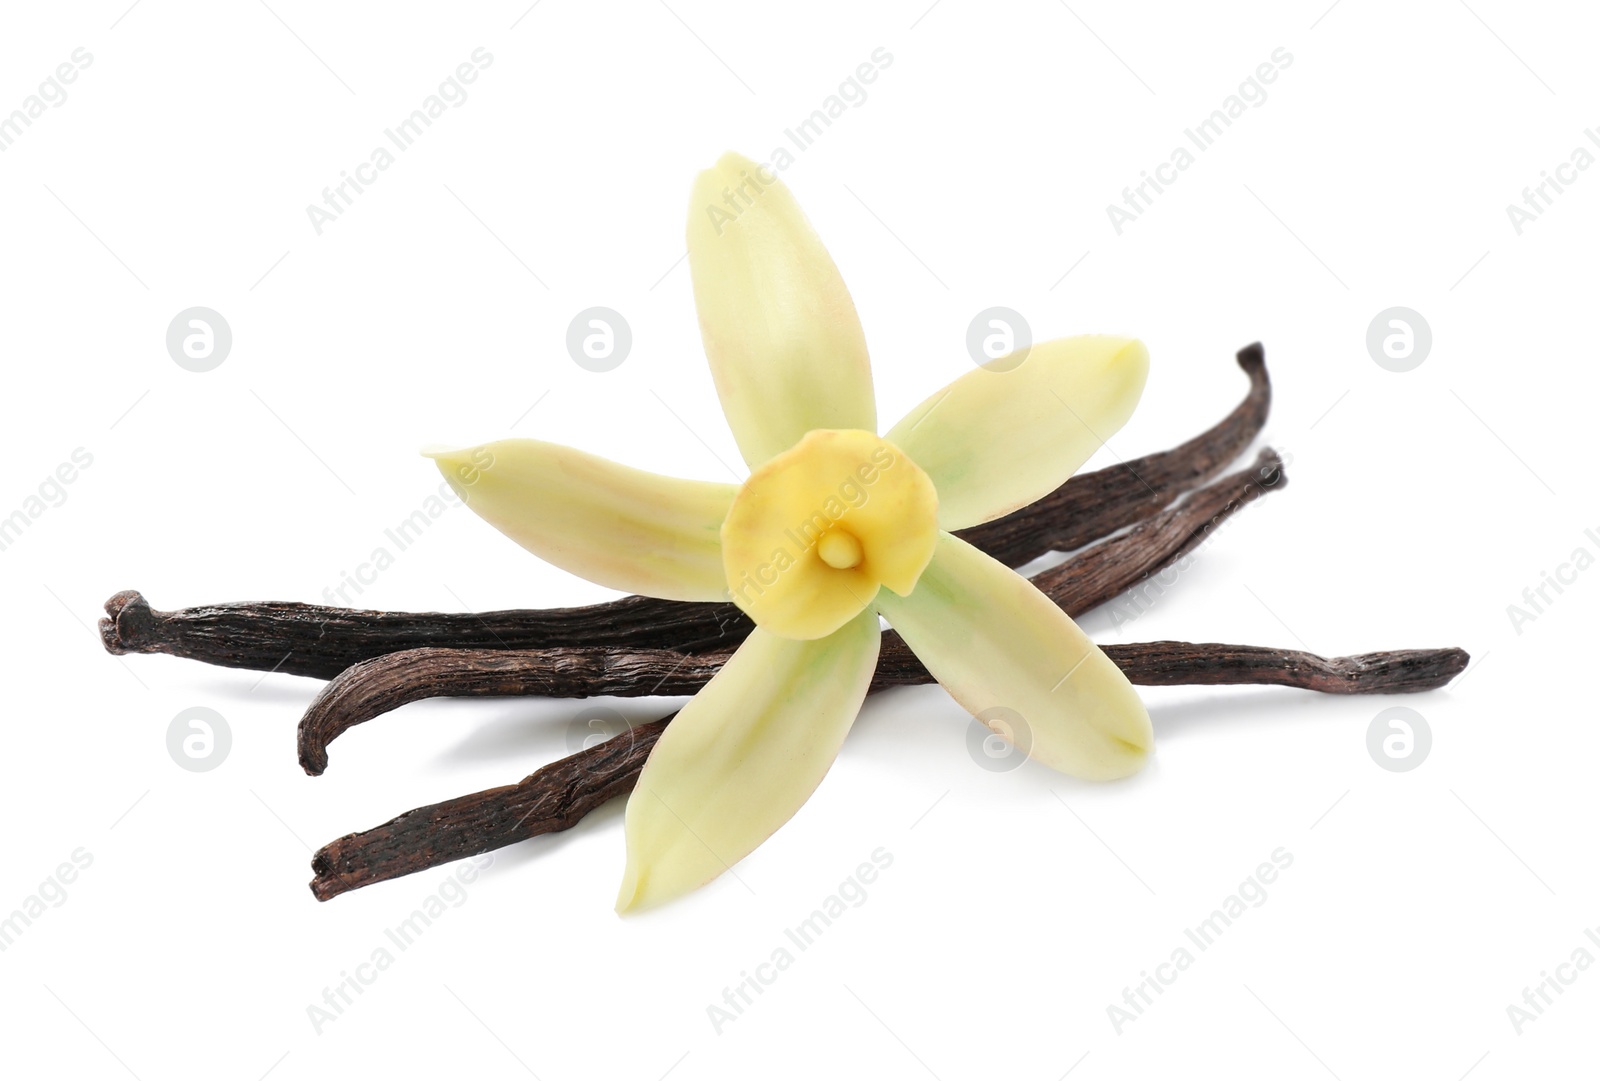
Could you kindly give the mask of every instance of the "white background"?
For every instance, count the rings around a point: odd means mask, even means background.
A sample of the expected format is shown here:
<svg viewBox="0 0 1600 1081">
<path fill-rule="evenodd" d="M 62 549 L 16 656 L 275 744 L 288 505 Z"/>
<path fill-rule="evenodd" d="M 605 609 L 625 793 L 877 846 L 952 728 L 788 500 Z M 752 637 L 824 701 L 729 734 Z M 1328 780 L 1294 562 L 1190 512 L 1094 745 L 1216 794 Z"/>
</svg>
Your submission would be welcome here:
<svg viewBox="0 0 1600 1081">
<path fill-rule="evenodd" d="M 713 3 L 403 5 L 117 2 L 5 8 L 0 40 L 0 113 L 16 108 L 79 46 L 94 57 L 68 92 L 0 155 L 5 412 L 0 517 L 18 508 L 80 446 L 94 461 L 0 558 L 0 636 L 7 690 L 0 915 L 21 903 L 80 847 L 94 862 L 0 957 L 7 1072 L 152 1078 L 326 1077 L 342 1071 L 495 1077 L 1136 1077 L 1176 1071 L 1281 1078 L 1570 1076 L 1593 1060 L 1600 973 L 1590 969 L 1519 1035 L 1506 1011 L 1600 926 L 1593 645 L 1600 571 L 1586 571 L 1519 633 L 1506 608 L 1594 539 L 1595 248 L 1600 168 L 1586 172 L 1518 235 L 1505 210 L 1600 127 L 1592 10 L 1499 0 L 1226 5 Z M 92 627 L 106 596 L 136 587 L 162 608 L 222 600 L 321 599 L 438 486 L 419 445 L 538 435 L 667 473 L 721 480 L 737 458 L 701 354 L 682 250 L 690 179 L 727 147 L 761 159 L 880 46 L 894 58 L 868 92 L 784 173 L 841 266 L 868 330 L 883 425 L 966 369 L 966 324 L 997 303 L 1023 311 L 1039 338 L 1099 331 L 1140 335 L 1153 356 L 1144 404 L 1110 446 L 1122 458 L 1172 446 L 1220 418 L 1246 390 L 1232 352 L 1263 339 L 1277 391 L 1267 439 L 1293 457 L 1287 489 L 1245 511 L 1151 612 L 1128 626 L 1085 618 L 1102 641 L 1172 638 L 1304 647 L 1325 653 L 1461 644 L 1475 666 L 1448 690 L 1398 700 L 1256 688 L 1147 691 L 1159 750 L 1137 779 L 1096 787 L 1036 767 L 986 773 L 968 756 L 968 717 L 935 687 L 873 699 L 816 797 L 737 871 L 681 903 L 625 921 L 611 911 L 623 858 L 619 802 L 565 833 L 502 851 L 453 908 L 319 1034 L 306 1013 L 452 873 L 447 867 L 317 904 L 307 891 L 309 849 L 418 805 L 515 780 L 564 753 L 575 703 L 514 700 L 416 704 L 341 738 L 321 779 L 295 765 L 294 727 L 317 682 L 102 651 Z M 359 597 L 369 607 L 453 610 L 588 603 L 605 592 L 545 566 L 460 509 L 447 513 Z M 319 236 L 306 211 L 479 46 L 494 56 L 469 93 Z M 1268 92 L 1119 236 L 1105 211 L 1280 47 L 1294 58 Z M 1280 846 L 1294 862 L 1237 924 L 1120 1034 L 1106 1012 Z M 737 1019 L 716 1030 L 707 1011 L 880 846 L 893 865 Z M 596 304 L 625 313 L 635 345 L 615 372 L 582 371 L 563 347 L 571 316 Z M 234 733 L 230 757 L 209 774 L 181 771 L 165 750 L 168 722 L 191 705 L 221 711 Z M 185 372 L 166 353 L 167 323 L 195 304 L 225 315 L 235 344 L 216 371 Z M 1434 747 L 1413 772 L 1381 770 L 1365 747 L 1375 713 L 1402 702 L 1426 717 Z M 1414 372 L 1381 370 L 1364 344 L 1373 315 L 1398 304 L 1423 313 L 1434 347 Z M 620 703 L 648 720 L 672 702 Z"/>
</svg>

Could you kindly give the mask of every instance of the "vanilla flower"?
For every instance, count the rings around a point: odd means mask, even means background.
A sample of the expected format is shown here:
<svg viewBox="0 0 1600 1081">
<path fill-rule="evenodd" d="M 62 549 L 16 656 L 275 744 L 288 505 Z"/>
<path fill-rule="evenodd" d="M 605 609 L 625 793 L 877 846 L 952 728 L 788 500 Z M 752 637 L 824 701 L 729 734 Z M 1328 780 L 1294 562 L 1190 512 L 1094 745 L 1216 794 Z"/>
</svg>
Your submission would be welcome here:
<svg viewBox="0 0 1600 1081">
<path fill-rule="evenodd" d="M 663 477 L 540 440 L 517 439 L 430 454 L 473 511 L 541 558 L 603 586 L 668 599 L 735 602 L 757 628 L 669 725 L 653 749 L 626 807 L 627 858 L 618 911 L 659 903 L 703 885 L 755 849 L 799 809 L 829 769 L 866 695 L 879 653 L 881 614 L 958 703 L 976 715 L 1021 717 L 1031 757 L 1062 772 L 1094 780 L 1122 777 L 1140 769 L 1153 739 L 1149 718 L 1130 682 L 1061 609 L 1022 576 L 951 534 L 1023 507 L 1064 483 L 1131 414 L 1146 381 L 1148 354 L 1137 340 L 1090 335 L 1046 342 L 961 376 L 880 436 L 864 334 L 839 271 L 784 184 L 749 160 L 729 153 L 696 180 L 690 206 L 687 247 L 705 348 L 722 406 L 751 476 L 740 486 Z"/>
</svg>

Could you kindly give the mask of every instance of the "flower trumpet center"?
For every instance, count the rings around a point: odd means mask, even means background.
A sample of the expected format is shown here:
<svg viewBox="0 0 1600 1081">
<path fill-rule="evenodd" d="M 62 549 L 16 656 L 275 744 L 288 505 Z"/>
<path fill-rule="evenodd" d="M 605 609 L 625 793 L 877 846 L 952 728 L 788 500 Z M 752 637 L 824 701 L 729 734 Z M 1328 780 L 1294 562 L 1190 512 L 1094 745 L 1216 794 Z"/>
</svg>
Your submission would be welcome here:
<svg viewBox="0 0 1600 1081">
<path fill-rule="evenodd" d="M 930 478 L 896 446 L 868 431 L 817 429 L 755 471 L 737 493 L 720 531 L 730 599 L 764 629 L 787 638 L 814 639 L 832 633 L 872 603 L 881 586 L 903 596 L 910 593 L 932 556 L 938 537 L 936 492 Z"/>
<path fill-rule="evenodd" d="M 852 534 L 842 528 L 836 528 L 823 535 L 817 543 L 819 556 L 824 563 L 831 568 L 843 570 L 852 569 L 860 565 L 863 559 L 864 551 L 860 541 Z"/>
</svg>

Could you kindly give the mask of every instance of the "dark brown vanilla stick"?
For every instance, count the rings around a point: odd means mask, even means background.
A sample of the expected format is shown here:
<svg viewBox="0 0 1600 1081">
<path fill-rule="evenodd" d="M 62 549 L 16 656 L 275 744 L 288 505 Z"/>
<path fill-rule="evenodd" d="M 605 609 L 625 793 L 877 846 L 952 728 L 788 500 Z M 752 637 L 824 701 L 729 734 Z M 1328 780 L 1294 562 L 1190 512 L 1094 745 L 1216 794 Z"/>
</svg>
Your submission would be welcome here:
<svg viewBox="0 0 1600 1081">
<path fill-rule="evenodd" d="M 637 597 L 577 608 L 463 613 L 395 613 L 286 602 L 205 605 L 168 612 L 154 610 L 138 591 L 124 591 L 109 598 L 99 631 L 109 653 L 164 653 L 224 666 L 332 678 L 353 664 L 396 651 L 428 646 L 505 649 L 541 649 L 559 647 L 669 648 L 693 654 L 733 648 L 749 633 L 751 622 L 731 604 L 679 602 Z M 1252 382 L 1247 397 L 1222 422 L 1181 446 L 1074 478 L 1030 507 L 961 533 L 964 539 L 1009 565 L 1020 565 L 1053 550 L 1070 551 L 1108 535 L 1167 506 L 1175 497 L 1221 472 L 1260 432 L 1270 406 L 1270 385 L 1259 342 L 1240 351 L 1237 360 Z"/>
<path fill-rule="evenodd" d="M 540 769 L 520 782 L 412 810 L 376 828 L 342 837 L 318 850 L 313 859 L 312 893 L 324 901 L 345 892 L 573 826 L 587 813 L 632 789 L 650 751 L 671 717 L 645 724 Z M 1340 694 L 1401 693 L 1443 687 L 1466 667 L 1468 656 L 1459 649 L 1415 650 L 1326 658 L 1298 651 L 1246 646 L 1165 642 L 1107 645 L 1105 651 L 1136 685 L 1274 684 Z M 909 651 L 901 647 L 889 680 L 896 683 L 926 683 L 931 679 Z M 526 654 L 501 652 L 496 659 L 527 658 Z"/>
<path fill-rule="evenodd" d="M 374 829 L 347 835 L 321 848 L 313 855 L 311 891 L 323 902 L 346 892 L 507 846 L 546 833 L 568 829 L 609 800 L 632 791 L 650 750 L 672 717 L 667 717 L 632 729 L 544 767 L 517 784 L 500 787 L 412 810 Z"/>
<path fill-rule="evenodd" d="M 391 653 L 353 665 L 329 682 L 310 705 L 299 726 L 299 756 L 303 769 L 315 776 L 327 768 L 327 745 L 342 732 L 411 701 L 432 697 L 505 696 L 588 697 L 694 693 L 724 664 L 728 652 L 691 656 L 679 651 L 566 646 L 529 651 L 432 647 Z M 1133 529 L 1095 545 L 1034 576 L 1033 581 L 1070 615 L 1079 615 L 1191 551 L 1220 522 L 1261 495 L 1287 483 L 1275 450 L 1260 453 L 1254 467 L 1218 480 Z M 880 676 L 896 655 L 910 656 L 896 633 L 885 635 L 879 666 Z"/>
<path fill-rule="evenodd" d="M 732 651 L 693 655 L 670 650 L 561 647 L 543 650 L 498 650 L 425 647 L 388 654 L 356 664 L 326 684 L 301 719 L 297 733 L 300 764 L 309 775 L 321 775 L 328 766 L 328 744 L 348 730 L 414 701 L 439 697 L 508 697 L 535 696 L 557 698 L 668 696 L 696 693 L 724 665 Z"/>
<path fill-rule="evenodd" d="M 1384 651 L 1329 658 L 1302 651 L 1237 645 L 1161 641 L 1135 644 L 1115 644 L 1102 647 L 1136 685 L 1151 686 L 1206 685 L 1275 685 L 1340 695 L 1417 693 L 1442 688 L 1467 668 L 1470 658 L 1464 649 L 1453 648 Z"/>
<path fill-rule="evenodd" d="M 653 648 L 670 646 L 694 653 L 729 648 L 741 642 L 754 625 L 732 604 L 675 601 L 636 596 L 584 607 L 469 613 L 420 613 L 374 611 L 289 602 L 233 603 L 191 607 L 169 612 L 154 610 L 138 591 L 124 591 L 108 599 L 100 626 L 103 643 L 110 653 L 163 653 L 220 666 L 280 672 L 327 679 L 364 660 L 405 649 L 454 644 L 464 648 L 538 649 L 574 645 Z"/>
</svg>

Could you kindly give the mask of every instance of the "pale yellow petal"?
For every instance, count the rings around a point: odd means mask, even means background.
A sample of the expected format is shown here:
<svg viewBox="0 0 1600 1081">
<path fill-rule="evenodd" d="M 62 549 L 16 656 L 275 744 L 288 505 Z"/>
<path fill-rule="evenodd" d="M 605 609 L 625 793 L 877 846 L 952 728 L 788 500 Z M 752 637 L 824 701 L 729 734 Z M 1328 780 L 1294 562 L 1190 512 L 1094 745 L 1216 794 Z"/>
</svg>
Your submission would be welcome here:
<svg viewBox="0 0 1600 1081">
<path fill-rule="evenodd" d="M 1146 709 L 1124 674 L 1055 604 L 1027 580 L 960 539 L 944 533 L 933 558 L 909 598 L 880 593 L 879 609 L 928 669 L 961 705 L 1041 762 L 1059 771 L 1088 779 L 1113 779 L 1134 773 L 1143 765 L 1154 738 Z"/>
<path fill-rule="evenodd" d="M 744 858 L 790 818 L 809 797 L 832 764 L 864 698 L 877 662 L 880 634 L 876 613 L 869 609 L 827 638 L 809 641 L 790 641 L 756 628 L 716 676 L 673 719 L 653 749 L 628 803 L 625 820 L 627 863 L 617 902 L 619 912 L 661 903 L 699 887 Z"/>
<path fill-rule="evenodd" d="M 832 259 L 791 194 L 773 171 L 731 152 L 697 178 L 690 202 L 687 234 L 690 268 L 706 353 L 725 414 L 746 462 L 755 469 L 815 428 L 856 428 L 876 431 L 874 396 L 864 336 L 852 300 Z"/>
<path fill-rule="evenodd" d="M 558 567 L 612 589 L 677 600 L 725 600 L 726 586 L 718 532 L 737 489 L 733 485 L 677 479 L 638 470 L 572 448 L 530 439 L 508 439 L 468 448 L 425 450 L 469 508 L 523 547 Z"/>
<path fill-rule="evenodd" d="M 1001 516 L 1033 502 L 1062 484 L 1127 421 L 1142 394 L 1148 370 L 1148 352 L 1138 340 L 1107 336 L 1081 336 L 1033 344 L 1020 364 L 1008 356 L 966 373 L 916 407 L 886 435 L 930 475 L 939 493 L 941 527 L 950 530 L 966 528 Z"/>
</svg>

